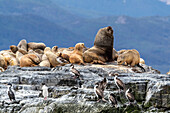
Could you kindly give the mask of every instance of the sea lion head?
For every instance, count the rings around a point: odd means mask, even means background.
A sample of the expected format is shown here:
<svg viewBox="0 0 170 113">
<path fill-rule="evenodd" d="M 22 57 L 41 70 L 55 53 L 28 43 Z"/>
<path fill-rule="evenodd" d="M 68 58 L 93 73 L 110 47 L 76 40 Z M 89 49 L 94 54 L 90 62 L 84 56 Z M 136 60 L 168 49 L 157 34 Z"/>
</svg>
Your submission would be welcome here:
<svg viewBox="0 0 170 113">
<path fill-rule="evenodd" d="M 75 50 L 82 51 L 85 46 L 84 47 L 84 43 L 77 43 L 75 46 Z"/>
<path fill-rule="evenodd" d="M 117 60 L 117 64 L 120 65 L 124 63 L 125 61 L 125 56 L 119 55 Z"/>
</svg>

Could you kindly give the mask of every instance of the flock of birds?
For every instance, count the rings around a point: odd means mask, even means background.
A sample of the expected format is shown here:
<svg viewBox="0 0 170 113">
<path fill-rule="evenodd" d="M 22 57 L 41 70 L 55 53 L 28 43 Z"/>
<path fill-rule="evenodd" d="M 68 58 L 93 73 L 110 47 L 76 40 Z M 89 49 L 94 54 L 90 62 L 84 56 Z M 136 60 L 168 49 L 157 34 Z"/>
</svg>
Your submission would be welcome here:
<svg viewBox="0 0 170 113">
<path fill-rule="evenodd" d="M 106 102 L 105 98 L 104 97 L 104 90 L 106 89 L 108 82 L 108 80 L 105 76 L 103 80 L 96 83 L 95 84 L 94 88 L 94 92 L 96 95 L 98 99 L 97 102 L 101 101 L 101 100 L 105 102 Z M 117 74 L 114 78 L 114 81 L 119 91 L 119 95 L 122 89 L 125 94 L 125 97 L 128 99 L 129 103 L 130 104 L 136 101 L 135 100 L 135 99 L 132 93 L 132 89 L 130 88 L 126 90 L 125 85 L 117 76 Z M 80 82 L 82 79 L 80 72 L 75 68 L 73 64 L 71 64 L 70 67 L 70 72 L 74 74 L 74 78 L 78 81 L 79 87 L 81 87 L 81 82 Z M 113 105 L 112 106 L 116 107 L 117 109 L 118 101 L 121 101 L 120 100 L 120 99 L 118 100 L 118 99 L 114 93 L 110 93 L 108 97 L 109 102 Z M 10 101 L 15 101 L 15 95 L 11 88 L 12 86 L 12 84 L 10 83 L 6 84 L 8 85 L 8 89 L 7 91 Z M 44 98 L 45 101 L 48 97 L 48 88 L 45 83 L 42 83 L 42 94 Z M 109 76 L 112 76 L 110 73 Z"/>
</svg>

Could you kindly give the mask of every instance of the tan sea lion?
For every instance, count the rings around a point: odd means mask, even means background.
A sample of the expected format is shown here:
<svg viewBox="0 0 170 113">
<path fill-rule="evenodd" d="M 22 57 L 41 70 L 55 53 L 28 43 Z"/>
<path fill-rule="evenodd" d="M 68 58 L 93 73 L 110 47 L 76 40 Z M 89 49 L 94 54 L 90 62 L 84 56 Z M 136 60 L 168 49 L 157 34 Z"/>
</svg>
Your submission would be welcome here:
<svg viewBox="0 0 170 113">
<path fill-rule="evenodd" d="M 40 66 L 47 67 L 51 67 L 51 65 L 48 59 L 48 57 L 44 54 L 43 53 L 42 60 L 39 65 Z"/>
<path fill-rule="evenodd" d="M 27 55 L 23 55 L 20 60 L 20 67 L 29 67 L 38 66 L 39 62 L 40 64 L 40 59 L 34 54 L 25 54 Z"/>
<path fill-rule="evenodd" d="M 2 67 L 3 68 L 1 72 L 2 72 L 4 68 L 4 70 L 7 69 L 7 61 L 6 63 L 5 59 L 3 55 L 0 55 L 0 67 Z"/>
<path fill-rule="evenodd" d="M 103 63 L 108 61 L 112 61 L 113 59 L 112 60 L 113 50 L 113 42 L 114 40 L 112 27 L 108 26 L 109 27 L 102 28 L 99 30 L 95 38 L 94 45 L 93 47 L 84 52 L 83 57 L 84 57 L 84 61 L 88 63 Z"/>
<path fill-rule="evenodd" d="M 124 63 L 125 62 L 128 64 L 126 65 L 131 65 L 129 66 L 134 67 L 136 65 L 142 69 L 144 71 L 146 70 L 141 66 L 139 65 L 140 61 L 140 55 L 138 51 L 134 49 L 133 50 L 129 50 L 123 53 L 118 56 L 117 63 L 120 65 Z"/>
<path fill-rule="evenodd" d="M 84 44 L 85 43 L 77 43 L 75 46 L 74 50 L 71 54 L 69 58 L 70 63 L 77 64 L 83 64 L 84 66 L 83 55 L 83 48 L 85 47 Z"/>
</svg>

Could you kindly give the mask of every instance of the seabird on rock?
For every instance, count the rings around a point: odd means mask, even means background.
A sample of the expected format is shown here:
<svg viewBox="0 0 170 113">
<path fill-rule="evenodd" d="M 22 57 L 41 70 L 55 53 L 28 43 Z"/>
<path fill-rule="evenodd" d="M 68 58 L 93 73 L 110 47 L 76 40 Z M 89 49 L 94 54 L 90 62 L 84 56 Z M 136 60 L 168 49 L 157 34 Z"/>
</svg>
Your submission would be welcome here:
<svg viewBox="0 0 170 113">
<path fill-rule="evenodd" d="M 126 91 L 125 95 L 131 105 L 131 102 L 134 102 L 135 100 L 135 99 L 132 93 L 132 89 L 130 88 Z"/>
<path fill-rule="evenodd" d="M 108 80 L 105 76 L 104 79 L 101 81 L 96 83 L 96 85 L 98 85 L 101 90 L 104 91 L 105 90 L 107 86 Z"/>
<path fill-rule="evenodd" d="M 42 94 L 44 98 L 44 100 L 46 100 L 48 96 L 48 87 L 44 84 L 46 83 L 42 83 L 43 87 L 42 85 L 42 90 L 43 90 Z"/>
<path fill-rule="evenodd" d="M 73 63 L 72 65 L 71 63 L 70 72 L 73 73 L 75 76 L 75 78 L 80 78 L 80 72 L 75 68 L 74 67 Z"/>
<path fill-rule="evenodd" d="M 117 102 L 118 104 L 116 96 L 112 93 L 111 94 L 110 93 L 108 97 L 110 104 L 111 102 L 112 106 L 117 108 Z"/>
<path fill-rule="evenodd" d="M 11 88 L 12 86 L 12 84 L 10 83 L 6 84 L 8 85 L 8 90 L 7 91 L 10 101 L 14 100 L 15 102 L 15 97 L 14 93 Z"/>
<path fill-rule="evenodd" d="M 98 85 L 95 85 L 94 87 L 94 91 L 98 99 L 97 103 L 98 102 L 101 100 L 106 102 L 106 100 L 104 98 L 104 94 L 102 93 L 104 93 Z"/>
<path fill-rule="evenodd" d="M 118 78 L 117 77 L 116 75 L 114 78 L 114 80 L 116 85 L 119 89 L 119 94 L 121 90 L 124 90 L 125 93 L 125 86 L 123 82 Z"/>
</svg>

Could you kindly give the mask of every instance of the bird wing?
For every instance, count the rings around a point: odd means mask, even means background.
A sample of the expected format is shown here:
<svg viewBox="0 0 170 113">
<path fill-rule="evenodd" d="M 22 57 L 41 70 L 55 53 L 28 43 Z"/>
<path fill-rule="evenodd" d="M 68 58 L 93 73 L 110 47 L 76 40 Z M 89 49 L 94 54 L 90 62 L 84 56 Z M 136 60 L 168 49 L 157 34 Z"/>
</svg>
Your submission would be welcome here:
<svg viewBox="0 0 170 113">
<path fill-rule="evenodd" d="M 124 90 L 125 85 L 124 84 L 121 80 L 117 78 L 117 84 L 120 88 L 120 89 Z"/>
<path fill-rule="evenodd" d="M 76 75 L 80 76 L 80 72 L 78 70 L 74 69 L 72 69 L 71 72 L 72 72 Z"/>
<path fill-rule="evenodd" d="M 128 100 L 131 102 L 133 102 L 135 100 L 133 94 L 131 93 L 127 93 Z"/>
<path fill-rule="evenodd" d="M 102 99 L 104 97 L 103 92 L 101 89 L 96 89 L 96 93 L 98 96 L 98 97 Z"/>
<path fill-rule="evenodd" d="M 109 98 L 111 102 L 113 105 L 117 104 L 117 103 L 116 99 L 112 96 L 109 97 Z"/>
<path fill-rule="evenodd" d="M 8 91 L 8 95 L 10 99 L 11 100 L 15 100 L 15 96 L 13 92 L 12 91 Z"/>
</svg>

